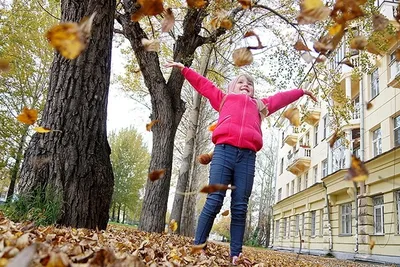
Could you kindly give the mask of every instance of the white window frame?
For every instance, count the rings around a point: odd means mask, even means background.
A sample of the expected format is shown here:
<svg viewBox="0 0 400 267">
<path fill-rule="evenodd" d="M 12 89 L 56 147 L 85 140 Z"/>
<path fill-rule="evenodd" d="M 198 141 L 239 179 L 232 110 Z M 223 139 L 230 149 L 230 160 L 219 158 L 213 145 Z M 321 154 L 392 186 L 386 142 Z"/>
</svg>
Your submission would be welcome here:
<svg viewBox="0 0 400 267">
<path fill-rule="evenodd" d="M 280 201 L 282 198 L 282 188 L 279 188 L 278 191 L 277 197 L 277 201 Z"/>
<path fill-rule="evenodd" d="M 284 157 L 281 158 L 280 171 L 280 176 L 283 172 L 284 168 Z"/>
<path fill-rule="evenodd" d="M 286 189 L 287 197 L 291 196 L 290 195 L 290 193 L 289 189 L 290 183 L 287 183 L 286 185 Z"/>
<path fill-rule="evenodd" d="M 394 129 L 393 127 L 394 139 L 394 147 L 396 147 L 400 146 L 400 115 L 399 115 L 393 118 L 393 123 Z M 398 137 L 397 138 L 399 139 L 396 139 L 396 133 Z"/>
<path fill-rule="evenodd" d="M 326 159 L 322 161 L 321 166 L 322 166 L 321 169 L 321 177 L 323 178 L 327 176 L 328 174 L 328 163 L 327 159 Z"/>
<path fill-rule="evenodd" d="M 315 211 L 311 211 L 311 234 L 309 235 L 313 236 L 311 237 L 316 236 L 316 211 L 314 210 Z"/>
<path fill-rule="evenodd" d="M 301 186 L 302 180 L 301 176 L 298 177 L 297 192 L 300 192 L 301 190 Z"/>
<path fill-rule="evenodd" d="M 308 187 L 308 178 L 309 180 L 308 175 L 308 170 L 304 175 L 304 189 L 307 189 Z"/>
<path fill-rule="evenodd" d="M 383 195 L 381 195 L 373 198 L 373 206 L 374 214 L 373 212 L 374 226 L 374 234 L 379 235 L 384 235 L 384 200 Z M 379 215 L 380 218 L 378 218 L 378 213 Z"/>
<path fill-rule="evenodd" d="M 378 68 L 377 68 L 371 73 L 370 77 L 371 93 L 371 99 L 375 98 L 380 93 L 379 88 L 379 75 Z"/>
<path fill-rule="evenodd" d="M 287 236 L 287 224 L 288 218 L 284 218 L 283 221 L 284 230 L 283 233 L 283 237 L 286 238 Z"/>
<path fill-rule="evenodd" d="M 381 154 L 382 152 L 382 136 L 381 129 L 380 127 L 372 131 L 372 147 L 373 157 L 375 157 Z"/>
<path fill-rule="evenodd" d="M 294 189 L 295 191 L 295 180 L 292 180 L 291 183 L 291 195 L 294 195 L 295 193 Z"/>
<path fill-rule="evenodd" d="M 300 219 L 300 215 L 296 215 L 295 224 L 295 236 L 298 236 L 299 235 Z"/>
<path fill-rule="evenodd" d="M 320 221 L 319 230 L 319 235 L 322 236 L 323 236 L 323 223 L 324 209 L 321 209 L 320 212 L 320 218 L 319 223 Z"/>
<path fill-rule="evenodd" d="M 318 138 L 318 133 L 319 123 L 317 123 L 314 127 L 314 147 L 315 147 L 317 146 L 319 141 Z"/>
<path fill-rule="evenodd" d="M 343 235 L 351 235 L 352 233 L 352 203 L 347 203 L 340 206 L 341 226 L 340 233 Z"/>
<path fill-rule="evenodd" d="M 318 165 L 315 165 L 313 168 L 314 174 L 314 178 L 313 176 L 314 180 L 314 184 L 317 183 L 318 177 Z"/>
<path fill-rule="evenodd" d="M 328 132 L 328 117 L 326 114 L 323 118 L 323 138 L 324 140 L 327 136 Z"/>
<path fill-rule="evenodd" d="M 396 50 L 392 52 L 389 57 L 389 61 L 390 77 L 390 81 L 397 77 L 400 73 L 400 64 L 396 59 L 396 55 L 395 57 Z"/>
</svg>

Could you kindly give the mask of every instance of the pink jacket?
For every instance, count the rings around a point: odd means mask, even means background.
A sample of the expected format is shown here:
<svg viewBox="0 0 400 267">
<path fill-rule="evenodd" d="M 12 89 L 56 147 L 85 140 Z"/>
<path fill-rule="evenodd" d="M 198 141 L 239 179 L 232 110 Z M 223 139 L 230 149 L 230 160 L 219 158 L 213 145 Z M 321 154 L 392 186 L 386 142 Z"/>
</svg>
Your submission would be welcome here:
<svg viewBox="0 0 400 267">
<path fill-rule="evenodd" d="M 262 148 L 263 144 L 261 126 L 261 119 L 257 105 L 256 100 L 253 98 L 244 94 L 228 94 L 220 111 L 220 103 L 226 94 L 225 94 L 210 81 L 193 70 L 186 67 L 181 72 L 188 81 L 200 94 L 209 99 L 211 106 L 217 111 L 219 111 L 219 116 L 217 126 L 213 132 L 212 137 L 213 144 L 228 144 L 240 148 L 250 149 L 254 151 L 258 151 Z M 268 109 L 268 116 L 283 107 L 295 101 L 305 94 L 302 89 L 294 89 L 287 91 L 278 93 L 272 96 L 260 99 Z"/>
</svg>

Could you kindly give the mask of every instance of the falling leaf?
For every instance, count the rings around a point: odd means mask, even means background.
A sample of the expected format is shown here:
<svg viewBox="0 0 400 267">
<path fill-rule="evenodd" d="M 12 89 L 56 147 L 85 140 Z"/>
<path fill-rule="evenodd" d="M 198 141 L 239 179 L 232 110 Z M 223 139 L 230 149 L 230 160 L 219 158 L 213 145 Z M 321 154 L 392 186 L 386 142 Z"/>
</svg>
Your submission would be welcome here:
<svg viewBox="0 0 400 267">
<path fill-rule="evenodd" d="M 397 50 L 396 48 L 395 55 L 395 59 L 396 61 L 400 61 L 400 48 L 398 48 Z"/>
<path fill-rule="evenodd" d="M 144 46 L 145 51 L 152 52 L 150 51 L 157 52 L 158 52 L 160 48 L 160 41 L 157 39 L 153 39 L 149 40 L 145 38 L 144 38 L 140 41 L 142 41 L 142 45 Z"/>
<path fill-rule="evenodd" d="M 208 130 L 212 132 L 213 131 L 214 131 L 218 124 L 218 122 L 215 122 L 209 126 L 208 129 Z"/>
<path fill-rule="evenodd" d="M 62 23 L 52 27 L 46 34 L 46 38 L 47 38 L 51 46 L 55 48 L 62 56 L 68 59 L 74 59 L 80 55 L 82 51 L 86 48 L 92 27 L 92 23 L 96 13 L 94 13 L 88 18 L 83 18 L 79 24 L 74 22 L 70 22 Z"/>
<path fill-rule="evenodd" d="M 178 223 L 173 219 L 172 219 L 169 224 L 169 228 L 172 232 L 176 232 L 176 231 L 178 228 Z"/>
<path fill-rule="evenodd" d="M 360 182 L 365 181 L 368 177 L 369 173 L 364 164 L 361 160 L 354 155 L 352 155 L 351 158 L 351 164 L 345 177 L 346 180 L 351 180 L 355 182 Z"/>
<path fill-rule="evenodd" d="M 321 21 L 329 17 L 331 10 L 323 4 L 322 0 L 303 0 L 300 5 L 300 10 L 301 10 L 297 17 L 297 20 L 299 24 L 310 24 L 314 23 L 318 21 Z"/>
<path fill-rule="evenodd" d="M 204 244 L 194 245 L 191 247 L 191 254 L 196 254 L 200 252 L 206 247 L 206 243 L 202 243 Z"/>
<path fill-rule="evenodd" d="M 292 125 L 297 127 L 300 126 L 300 116 L 298 108 L 294 107 L 295 108 L 288 108 L 283 114 L 283 116 L 289 120 L 291 124 Z"/>
<path fill-rule="evenodd" d="M 350 48 L 360 50 L 364 50 L 366 46 L 368 43 L 367 39 L 363 36 L 356 36 L 358 37 L 354 37 L 350 42 Z"/>
<path fill-rule="evenodd" d="M 311 63 L 314 59 L 314 58 L 311 54 L 310 52 L 303 52 L 301 55 L 301 56 L 306 63 Z"/>
<path fill-rule="evenodd" d="M 295 43 L 294 48 L 298 51 L 312 51 L 300 40 L 299 40 Z"/>
<path fill-rule="evenodd" d="M 220 23 L 220 27 L 225 29 L 228 30 L 232 29 L 233 25 L 232 20 L 229 18 L 226 18 L 222 19 Z"/>
<path fill-rule="evenodd" d="M 244 34 L 244 38 L 250 37 L 253 36 L 257 36 L 257 34 L 253 31 L 248 31 Z"/>
<path fill-rule="evenodd" d="M 361 5 L 365 4 L 366 0 L 351 0 L 353 1 L 345 0 L 337 0 L 330 15 L 331 17 L 336 23 L 343 24 L 360 17 L 364 16 L 364 13 L 361 7 Z"/>
<path fill-rule="evenodd" d="M 228 216 L 229 214 L 229 210 L 226 210 L 220 214 L 223 216 Z"/>
<path fill-rule="evenodd" d="M 374 241 L 376 240 L 370 240 L 369 245 L 371 251 L 374 247 L 376 242 Z"/>
<path fill-rule="evenodd" d="M 7 72 L 5 71 L 9 71 L 10 67 L 9 61 L 4 59 L 1 59 L 0 57 L 0 71 Z"/>
<path fill-rule="evenodd" d="M 222 191 L 230 189 L 232 190 L 235 189 L 235 186 L 231 186 L 222 184 L 209 184 L 211 185 L 204 186 L 200 191 L 200 193 L 212 193 L 218 191 Z"/>
<path fill-rule="evenodd" d="M 351 59 L 346 58 L 340 62 L 340 64 L 344 64 L 352 68 L 354 68 L 354 66 L 350 60 Z"/>
<path fill-rule="evenodd" d="M 239 67 L 251 64 L 253 61 L 253 56 L 250 50 L 246 47 L 242 48 L 241 48 L 234 50 L 233 55 L 233 59 L 235 66 L 237 66 Z"/>
<path fill-rule="evenodd" d="M 331 27 L 330 27 L 328 31 L 329 35 L 333 36 L 344 30 L 344 26 L 343 24 L 339 24 L 337 23 L 335 24 Z"/>
<path fill-rule="evenodd" d="M 208 3 L 204 0 L 186 0 L 188 7 L 198 9 L 202 8 Z"/>
<path fill-rule="evenodd" d="M 151 131 L 152 127 L 157 123 L 160 121 L 158 120 L 152 120 L 150 123 L 146 124 L 146 129 L 147 131 Z"/>
<path fill-rule="evenodd" d="M 162 0 L 139 0 L 136 2 L 140 5 L 139 9 L 134 12 L 136 13 L 131 14 L 131 20 L 135 22 L 139 21 L 143 16 L 153 16 L 161 14 L 164 11 L 163 2 Z"/>
<path fill-rule="evenodd" d="M 24 107 L 22 113 L 17 116 L 17 120 L 21 122 L 29 125 L 33 125 L 36 121 L 38 117 L 38 111 L 34 109 L 29 109 L 26 107 Z"/>
<path fill-rule="evenodd" d="M 161 178 L 163 178 L 166 170 L 164 169 L 159 169 L 161 170 L 156 170 L 148 174 L 148 177 L 150 181 L 155 181 Z"/>
<path fill-rule="evenodd" d="M 48 133 L 52 131 L 51 129 L 43 127 L 34 127 L 33 130 L 39 133 Z"/>
<path fill-rule="evenodd" d="M 164 18 L 161 24 L 161 31 L 164 32 L 169 32 L 173 27 L 175 23 L 175 18 L 171 8 L 167 8 L 165 12 L 164 13 Z"/>
<path fill-rule="evenodd" d="M 251 8 L 251 4 L 252 6 L 251 0 L 238 0 L 238 1 L 242 7 L 243 9 L 247 9 Z"/>
<path fill-rule="evenodd" d="M 386 17 L 381 14 L 374 14 L 372 18 L 373 25 L 373 29 L 376 31 L 381 31 L 385 29 L 389 23 L 389 21 Z"/>
<path fill-rule="evenodd" d="M 211 153 L 203 154 L 199 155 L 198 158 L 199 163 L 205 165 L 209 164 L 211 162 L 213 154 L 213 152 L 209 152 Z"/>
<path fill-rule="evenodd" d="M 366 109 L 369 110 L 373 107 L 373 104 L 371 102 L 367 102 L 366 105 Z"/>
<path fill-rule="evenodd" d="M 321 54 L 319 55 L 318 56 L 315 60 L 317 63 L 322 63 L 326 61 L 327 59 L 327 57 L 325 55 Z"/>
</svg>

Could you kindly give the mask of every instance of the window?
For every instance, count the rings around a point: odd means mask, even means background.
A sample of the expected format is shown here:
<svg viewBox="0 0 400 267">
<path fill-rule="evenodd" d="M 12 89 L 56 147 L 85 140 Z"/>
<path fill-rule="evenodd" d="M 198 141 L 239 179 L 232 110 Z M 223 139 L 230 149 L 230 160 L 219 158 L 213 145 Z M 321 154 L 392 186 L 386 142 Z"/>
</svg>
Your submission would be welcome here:
<svg viewBox="0 0 400 267">
<path fill-rule="evenodd" d="M 304 235 L 304 231 L 305 219 L 305 215 L 303 212 L 301 220 L 302 222 L 301 233 L 303 237 Z"/>
<path fill-rule="evenodd" d="M 280 221 L 278 220 L 276 220 L 275 223 L 275 238 L 279 238 L 280 225 Z"/>
<path fill-rule="evenodd" d="M 398 232 L 396 233 L 400 234 L 400 191 L 395 192 L 397 193 L 397 218 Z"/>
<path fill-rule="evenodd" d="M 289 183 L 287 183 L 286 186 L 286 195 L 287 197 L 290 196 L 289 187 Z"/>
<path fill-rule="evenodd" d="M 373 217 L 374 215 L 374 233 L 377 234 L 384 234 L 384 201 L 383 196 L 378 196 L 373 198 L 374 212 Z"/>
<path fill-rule="evenodd" d="M 291 195 L 295 194 L 294 193 L 295 186 L 295 182 L 293 179 L 291 182 Z"/>
<path fill-rule="evenodd" d="M 396 52 L 395 50 L 392 54 L 391 52 L 389 64 L 390 70 L 390 78 L 391 80 L 395 78 L 400 72 L 400 64 L 396 59 Z"/>
<path fill-rule="evenodd" d="M 328 163 L 326 159 L 323 161 L 322 162 L 322 172 L 321 174 L 322 178 L 327 176 L 328 174 Z"/>
<path fill-rule="evenodd" d="M 348 204 L 341 205 L 341 234 L 351 234 L 352 230 L 352 226 L 351 222 L 352 218 L 352 207 L 351 203 L 346 203 Z"/>
<path fill-rule="evenodd" d="M 301 185 L 302 181 L 301 176 L 298 177 L 297 192 L 300 192 L 301 190 Z"/>
<path fill-rule="evenodd" d="M 346 164 L 346 148 L 345 146 L 342 138 L 340 138 L 335 141 L 332 148 L 332 172 L 334 172 L 341 169 L 344 169 Z"/>
<path fill-rule="evenodd" d="M 278 190 L 277 201 L 280 201 L 282 197 L 282 188 L 279 188 Z"/>
<path fill-rule="evenodd" d="M 317 165 L 313 167 L 314 178 L 313 181 L 315 183 L 317 183 L 318 179 L 318 165 Z"/>
<path fill-rule="evenodd" d="M 321 209 L 320 212 L 319 228 L 319 235 L 322 236 L 323 236 L 323 223 L 324 213 L 324 209 Z"/>
<path fill-rule="evenodd" d="M 360 117 L 360 99 L 358 94 L 352 101 L 352 106 L 354 110 L 353 111 L 352 115 L 352 119 L 359 119 Z"/>
<path fill-rule="evenodd" d="M 319 124 L 316 124 L 315 128 L 314 126 L 314 147 L 318 145 L 318 130 Z"/>
<path fill-rule="evenodd" d="M 398 116 L 393 119 L 394 121 L 394 146 L 396 147 L 400 146 L 400 115 Z"/>
<path fill-rule="evenodd" d="M 373 155 L 374 157 L 382 153 L 382 149 L 381 134 L 381 128 L 379 128 L 374 131 L 373 132 L 372 141 L 373 151 Z"/>
<path fill-rule="evenodd" d="M 326 114 L 323 118 L 323 139 L 325 139 L 327 137 L 328 129 L 327 130 L 328 126 L 328 117 Z"/>
<path fill-rule="evenodd" d="M 376 97 L 379 93 L 379 77 L 378 68 L 371 73 L 371 98 L 372 98 Z"/>
<path fill-rule="evenodd" d="M 284 227 L 283 231 L 284 229 L 283 234 L 284 239 L 287 235 L 287 218 L 284 218 L 283 225 L 283 229 Z"/>
<path fill-rule="evenodd" d="M 280 174 L 282 174 L 284 169 L 284 158 L 281 159 L 280 168 Z"/>
<path fill-rule="evenodd" d="M 296 215 L 295 224 L 295 236 L 298 236 L 299 234 L 300 219 L 300 215 Z"/>
<path fill-rule="evenodd" d="M 315 236 L 316 234 L 316 211 L 311 211 L 311 236 Z"/>
<path fill-rule="evenodd" d="M 309 132 L 307 132 L 304 139 L 304 145 L 306 146 L 310 146 L 310 136 Z"/>
<path fill-rule="evenodd" d="M 307 189 L 308 187 L 308 173 L 307 171 L 304 175 L 304 189 Z"/>
</svg>

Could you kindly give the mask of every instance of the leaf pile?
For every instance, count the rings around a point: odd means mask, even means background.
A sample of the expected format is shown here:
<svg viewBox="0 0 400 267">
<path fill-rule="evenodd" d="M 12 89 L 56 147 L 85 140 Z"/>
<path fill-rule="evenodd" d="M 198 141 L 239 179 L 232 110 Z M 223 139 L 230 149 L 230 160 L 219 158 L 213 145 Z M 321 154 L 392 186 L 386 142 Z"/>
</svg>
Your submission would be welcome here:
<svg viewBox="0 0 400 267">
<path fill-rule="evenodd" d="M 98 231 L 86 229 L 64 228 L 57 228 L 53 226 L 37 227 L 32 223 L 14 223 L 0 214 L 0 266 L 27 266 L 26 262 L 31 262 L 31 266 L 61 267 L 66 266 L 229 266 L 230 262 L 229 249 L 227 244 L 208 243 L 205 255 L 198 253 L 193 253 L 193 239 L 186 237 L 164 233 L 148 233 L 136 230 L 131 227 L 109 225 L 107 231 Z M 363 265 L 350 262 L 311 256 L 301 256 L 296 260 L 296 254 L 277 252 L 263 249 L 245 248 L 244 253 L 253 266 L 347 266 L 362 267 Z"/>
</svg>

